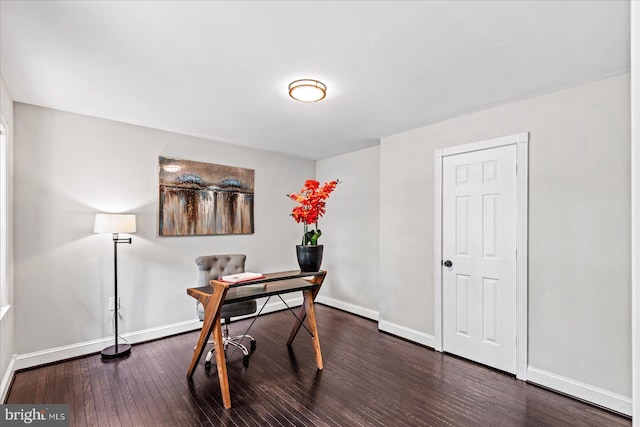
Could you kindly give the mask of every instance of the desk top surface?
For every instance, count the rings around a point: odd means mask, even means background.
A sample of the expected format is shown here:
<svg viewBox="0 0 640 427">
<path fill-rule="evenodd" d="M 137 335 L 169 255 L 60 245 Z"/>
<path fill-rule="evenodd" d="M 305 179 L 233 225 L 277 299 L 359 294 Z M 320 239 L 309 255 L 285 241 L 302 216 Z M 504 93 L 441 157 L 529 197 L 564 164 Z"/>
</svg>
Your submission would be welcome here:
<svg viewBox="0 0 640 427">
<path fill-rule="evenodd" d="M 264 278 L 230 285 L 223 304 L 245 301 L 273 295 L 282 294 L 315 288 L 320 285 L 302 279 L 309 277 L 326 275 L 326 271 L 314 272 L 287 271 L 289 272 L 282 272 L 265 274 Z M 205 287 L 190 288 L 195 291 L 210 294 L 214 291 L 212 286 L 203 286 Z"/>
<path fill-rule="evenodd" d="M 243 287 L 244 286 L 277 281 L 282 281 L 282 280 L 326 275 L 326 271 L 310 272 L 304 272 L 297 270 L 292 271 L 288 271 L 271 273 L 266 273 L 263 278 L 231 284 L 229 284 L 229 288 Z"/>
</svg>

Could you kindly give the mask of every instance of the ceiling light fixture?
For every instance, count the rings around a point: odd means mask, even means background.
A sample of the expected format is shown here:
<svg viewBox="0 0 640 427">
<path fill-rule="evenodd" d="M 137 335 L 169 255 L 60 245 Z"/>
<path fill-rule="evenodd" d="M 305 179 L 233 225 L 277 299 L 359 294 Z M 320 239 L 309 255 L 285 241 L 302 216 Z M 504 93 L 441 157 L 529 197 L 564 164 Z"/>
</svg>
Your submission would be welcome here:
<svg viewBox="0 0 640 427">
<path fill-rule="evenodd" d="M 289 86 L 289 96 L 296 100 L 303 102 L 316 102 L 326 98 L 326 85 L 319 81 L 311 79 L 302 79 L 292 82 Z"/>
</svg>

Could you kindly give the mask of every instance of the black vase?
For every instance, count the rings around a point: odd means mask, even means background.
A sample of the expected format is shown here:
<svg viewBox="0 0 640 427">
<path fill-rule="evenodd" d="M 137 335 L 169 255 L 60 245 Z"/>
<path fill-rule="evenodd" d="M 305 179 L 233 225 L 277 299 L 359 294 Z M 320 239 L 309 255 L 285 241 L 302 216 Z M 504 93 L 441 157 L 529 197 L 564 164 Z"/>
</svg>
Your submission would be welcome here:
<svg viewBox="0 0 640 427">
<path fill-rule="evenodd" d="M 298 262 L 301 271 L 306 272 L 315 272 L 319 271 L 322 262 L 323 252 L 323 245 L 297 245 L 296 248 Z"/>
</svg>

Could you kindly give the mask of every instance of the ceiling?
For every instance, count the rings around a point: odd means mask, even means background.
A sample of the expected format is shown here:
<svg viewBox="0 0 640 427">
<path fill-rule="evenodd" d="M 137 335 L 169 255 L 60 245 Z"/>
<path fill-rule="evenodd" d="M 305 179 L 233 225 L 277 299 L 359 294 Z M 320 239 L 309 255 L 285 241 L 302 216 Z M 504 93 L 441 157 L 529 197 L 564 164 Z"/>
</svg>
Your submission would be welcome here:
<svg viewBox="0 0 640 427">
<path fill-rule="evenodd" d="M 375 145 L 379 138 L 476 111 L 629 71 L 629 1 L 312 1 L 308 2 L 104 1 L 0 1 L 0 70 L 15 101 L 155 128 L 310 159 L 321 159 Z M 319 103 L 301 103 L 288 98 L 287 84 L 299 78 L 315 78 L 328 85 L 327 98 Z"/>
</svg>

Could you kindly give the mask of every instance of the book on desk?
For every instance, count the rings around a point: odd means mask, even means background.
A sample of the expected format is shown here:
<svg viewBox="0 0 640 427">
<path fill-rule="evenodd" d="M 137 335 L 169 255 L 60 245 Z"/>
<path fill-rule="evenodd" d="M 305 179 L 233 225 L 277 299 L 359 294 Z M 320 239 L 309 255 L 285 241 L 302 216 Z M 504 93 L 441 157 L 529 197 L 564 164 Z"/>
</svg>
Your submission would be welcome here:
<svg viewBox="0 0 640 427">
<path fill-rule="evenodd" d="M 239 273 L 231 275 L 221 276 L 220 281 L 233 284 L 255 280 L 265 278 L 264 274 L 259 273 L 247 272 L 242 272 L 244 273 Z"/>
</svg>

